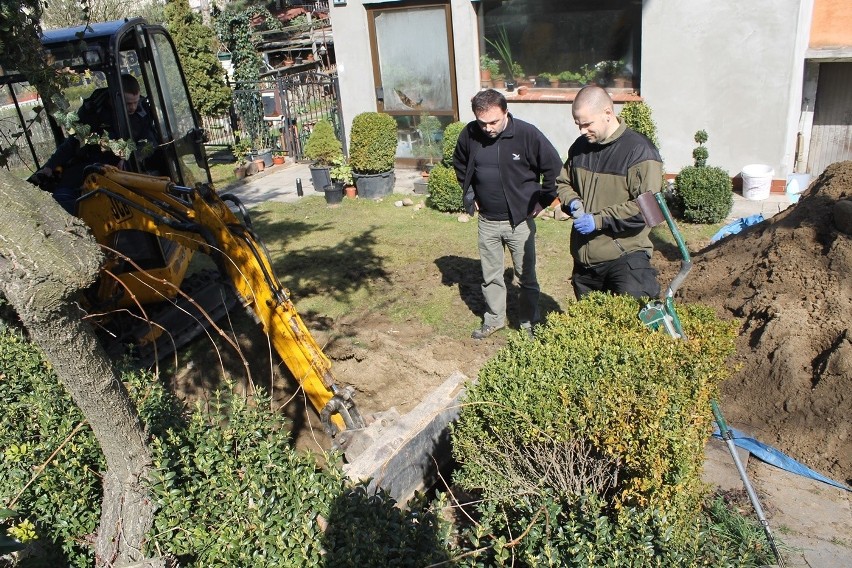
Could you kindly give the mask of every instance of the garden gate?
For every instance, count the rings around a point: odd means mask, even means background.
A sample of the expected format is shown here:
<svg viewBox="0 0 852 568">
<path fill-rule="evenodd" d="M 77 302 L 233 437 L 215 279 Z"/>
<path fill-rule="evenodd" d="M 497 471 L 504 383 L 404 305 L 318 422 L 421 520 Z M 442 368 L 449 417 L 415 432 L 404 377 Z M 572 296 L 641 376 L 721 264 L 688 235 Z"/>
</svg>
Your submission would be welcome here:
<svg viewBox="0 0 852 568">
<path fill-rule="evenodd" d="M 337 75 L 323 73 L 318 70 L 312 70 L 295 73 L 288 73 L 284 70 L 277 70 L 263 77 L 271 88 L 262 90 L 264 117 L 279 134 L 278 147 L 285 150 L 297 160 L 304 160 L 304 146 L 315 124 L 324 119 L 331 123 L 338 138 L 341 142 L 345 153 L 347 147 L 339 94 L 339 84 Z"/>
</svg>

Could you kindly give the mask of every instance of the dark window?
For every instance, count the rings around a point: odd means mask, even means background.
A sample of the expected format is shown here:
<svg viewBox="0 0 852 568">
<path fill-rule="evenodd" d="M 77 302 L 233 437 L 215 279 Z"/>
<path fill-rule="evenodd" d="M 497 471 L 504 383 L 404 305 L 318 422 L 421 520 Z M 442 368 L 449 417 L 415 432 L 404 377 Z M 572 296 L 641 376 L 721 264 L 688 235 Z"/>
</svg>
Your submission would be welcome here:
<svg viewBox="0 0 852 568">
<path fill-rule="evenodd" d="M 642 4 L 639 0 L 483 0 L 480 16 L 482 38 L 480 46 L 481 52 L 499 61 L 500 73 L 516 81 L 531 80 L 544 74 L 558 77 L 563 86 L 576 86 L 582 84 L 595 83 L 610 87 L 639 88 Z M 505 61 L 510 53 L 512 62 Z M 539 79 L 539 85 L 548 83 Z"/>
</svg>

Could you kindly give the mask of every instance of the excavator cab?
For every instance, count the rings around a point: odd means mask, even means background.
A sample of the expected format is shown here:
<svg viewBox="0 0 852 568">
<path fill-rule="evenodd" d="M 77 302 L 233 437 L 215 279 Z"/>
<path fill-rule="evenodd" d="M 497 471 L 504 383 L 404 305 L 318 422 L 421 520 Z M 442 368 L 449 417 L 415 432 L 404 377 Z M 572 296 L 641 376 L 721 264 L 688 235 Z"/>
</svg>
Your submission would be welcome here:
<svg viewBox="0 0 852 568">
<path fill-rule="evenodd" d="M 136 154 L 128 156 L 124 168 L 133 172 L 167 177 L 180 186 L 193 187 L 211 182 L 203 144 L 204 134 L 192 104 L 173 41 L 163 26 L 148 24 L 142 17 L 76 27 L 45 31 L 41 40 L 50 64 L 68 74 L 71 86 L 64 93 L 73 110 L 78 110 L 89 98 L 100 97 L 108 103 L 119 139 L 132 139 L 131 124 L 124 102 L 120 75 L 128 74 L 136 78 L 140 86 L 140 104 L 152 117 L 156 140 L 150 141 L 155 149 L 153 155 L 142 160 Z M 6 165 L 28 175 L 38 170 L 68 135 L 39 105 L 37 95 L 15 71 L 5 71 L 0 77 L 0 84 L 6 92 L 1 95 L 10 110 L 9 120 L 20 124 L 0 126 L 0 135 L 13 142 L 17 150 Z"/>
</svg>

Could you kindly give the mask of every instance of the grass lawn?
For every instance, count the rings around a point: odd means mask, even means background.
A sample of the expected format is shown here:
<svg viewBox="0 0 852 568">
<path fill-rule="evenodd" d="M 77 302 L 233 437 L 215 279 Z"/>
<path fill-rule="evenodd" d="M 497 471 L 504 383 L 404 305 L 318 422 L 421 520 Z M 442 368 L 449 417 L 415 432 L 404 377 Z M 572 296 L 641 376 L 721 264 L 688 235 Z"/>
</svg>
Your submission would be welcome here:
<svg viewBox="0 0 852 568">
<path fill-rule="evenodd" d="M 252 221 L 274 260 L 274 267 L 283 284 L 292 291 L 298 309 L 303 315 L 336 318 L 379 312 L 395 321 L 414 320 L 428 325 L 451 337 L 467 336 L 471 329 L 479 325 L 484 305 L 479 289 L 480 269 L 477 247 L 477 223 L 475 219 L 463 224 L 455 214 L 443 214 L 426 207 L 416 208 L 425 198 L 414 195 L 415 207 L 395 207 L 394 201 L 403 197 L 394 195 L 381 201 L 345 199 L 339 206 L 328 207 L 321 196 L 309 196 L 295 203 L 269 202 L 252 209 Z M 569 250 L 570 223 L 540 218 L 537 223 L 538 274 L 542 292 L 541 306 L 544 313 L 561 309 L 573 296 L 570 284 L 571 260 Z M 690 247 L 695 244 L 703 246 L 720 225 L 692 225 L 680 223 L 680 229 Z M 654 229 L 654 241 L 668 259 L 677 260 L 679 255 L 666 225 Z M 509 325 L 517 325 L 513 309 L 514 302 L 510 302 Z M 511 281 L 511 262 L 507 255 L 507 277 Z"/>
</svg>

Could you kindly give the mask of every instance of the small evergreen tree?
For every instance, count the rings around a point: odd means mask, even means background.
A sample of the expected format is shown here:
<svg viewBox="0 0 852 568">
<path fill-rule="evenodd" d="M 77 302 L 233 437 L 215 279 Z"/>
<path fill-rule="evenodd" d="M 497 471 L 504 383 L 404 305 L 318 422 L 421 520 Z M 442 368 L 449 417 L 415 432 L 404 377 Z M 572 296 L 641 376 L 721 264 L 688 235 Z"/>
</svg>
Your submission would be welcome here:
<svg viewBox="0 0 852 568">
<path fill-rule="evenodd" d="M 315 162 L 315 165 L 322 166 L 329 166 L 333 165 L 335 161 L 343 157 L 342 145 L 335 135 L 333 126 L 326 120 L 321 120 L 314 127 L 308 139 L 304 149 L 305 156 Z"/>
<path fill-rule="evenodd" d="M 728 172 L 718 167 L 711 167 L 706 165 L 709 153 L 704 144 L 708 138 L 706 131 L 699 129 L 694 138 L 698 146 L 693 150 L 694 166 L 688 166 L 682 169 L 675 179 L 675 189 L 678 209 L 682 209 L 683 216 L 688 222 L 709 224 L 721 222 L 731 211 L 733 204 L 732 183 Z"/>
<path fill-rule="evenodd" d="M 203 24 L 201 16 L 190 9 L 188 0 L 171 0 L 165 8 L 166 25 L 171 34 L 180 58 L 194 107 L 202 116 L 216 116 L 226 113 L 231 103 L 231 91 L 223 80 L 225 73 L 215 54 L 216 37 L 214 32 Z"/>
</svg>

